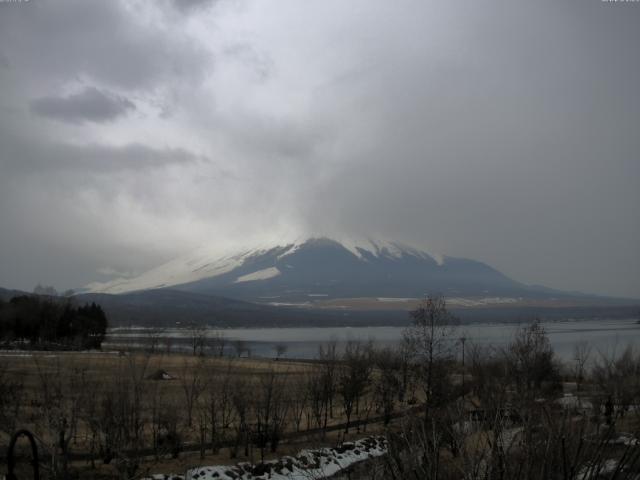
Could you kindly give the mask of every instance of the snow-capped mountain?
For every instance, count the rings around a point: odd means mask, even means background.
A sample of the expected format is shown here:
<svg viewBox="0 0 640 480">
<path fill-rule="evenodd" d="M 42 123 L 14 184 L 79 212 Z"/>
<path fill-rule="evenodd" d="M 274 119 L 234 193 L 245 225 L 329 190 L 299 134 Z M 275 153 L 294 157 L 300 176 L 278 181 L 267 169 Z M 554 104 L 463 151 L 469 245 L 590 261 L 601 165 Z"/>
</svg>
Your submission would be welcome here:
<svg viewBox="0 0 640 480">
<path fill-rule="evenodd" d="M 161 288 L 220 295 L 247 300 L 273 303 L 338 298 L 369 297 L 419 297 L 429 293 L 440 293 L 450 296 L 490 296 L 519 295 L 530 291 L 526 286 L 512 280 L 486 264 L 468 259 L 435 256 L 424 251 L 395 242 L 371 240 L 339 241 L 322 237 L 301 240 L 280 245 L 270 245 L 244 249 L 228 254 L 220 254 L 206 248 L 176 259 L 134 278 L 113 280 L 105 283 L 94 283 L 87 286 L 90 292 L 118 293 Z"/>
</svg>

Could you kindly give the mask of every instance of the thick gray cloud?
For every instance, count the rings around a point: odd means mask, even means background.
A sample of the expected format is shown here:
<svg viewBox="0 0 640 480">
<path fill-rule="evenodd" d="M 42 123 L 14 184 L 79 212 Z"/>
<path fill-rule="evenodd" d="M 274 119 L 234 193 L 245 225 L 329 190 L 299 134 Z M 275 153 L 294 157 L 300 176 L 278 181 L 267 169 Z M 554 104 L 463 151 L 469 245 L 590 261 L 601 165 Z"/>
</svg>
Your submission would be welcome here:
<svg viewBox="0 0 640 480">
<path fill-rule="evenodd" d="M 0 163 L 11 174 L 21 174 L 40 175 L 53 173 L 60 174 L 66 174 L 70 172 L 91 173 L 110 173 L 126 171 L 137 171 L 207 160 L 181 148 L 157 148 L 140 144 L 132 143 L 119 146 L 95 144 L 73 144 L 52 142 L 42 146 L 36 142 L 18 142 L 16 138 L 12 137 L 11 149 L 7 148 Z"/>
<path fill-rule="evenodd" d="M 203 243 L 229 243 L 304 234 L 379 235 L 448 254 L 484 260 L 519 280 L 573 290 L 640 297 L 640 188 L 640 135 L 640 60 L 638 56 L 640 4 L 577 0 L 528 2 L 342 1 L 303 2 L 283 0 L 276 5 L 252 0 L 173 2 L 45 0 L 0 4 L 0 151 L 0 285 L 30 288 L 39 281 L 70 288 L 120 272 L 134 274 Z"/>
<path fill-rule="evenodd" d="M 124 97 L 104 92 L 94 87 L 87 87 L 83 91 L 63 97 L 54 96 L 42 97 L 31 101 L 31 108 L 34 113 L 50 118 L 72 123 L 81 123 L 87 121 L 100 123 L 114 120 L 118 117 L 126 114 L 131 110 L 135 110 L 135 105 Z"/>
<path fill-rule="evenodd" d="M 171 0 L 173 7 L 179 11 L 184 12 L 191 13 L 191 12 L 207 8 L 216 2 L 216 0 Z"/>
<path fill-rule="evenodd" d="M 106 85 L 134 90 L 144 90 L 190 84 L 197 80 L 207 68 L 211 60 L 206 47 L 199 44 L 171 18 L 159 17 L 151 2 L 63 0 L 59 2 L 43 1 L 22 2 L 23 5 L 2 5 L 3 49 L 10 67 L 22 74 L 29 75 L 26 85 L 44 82 L 55 89 L 72 79 L 85 78 Z"/>
</svg>

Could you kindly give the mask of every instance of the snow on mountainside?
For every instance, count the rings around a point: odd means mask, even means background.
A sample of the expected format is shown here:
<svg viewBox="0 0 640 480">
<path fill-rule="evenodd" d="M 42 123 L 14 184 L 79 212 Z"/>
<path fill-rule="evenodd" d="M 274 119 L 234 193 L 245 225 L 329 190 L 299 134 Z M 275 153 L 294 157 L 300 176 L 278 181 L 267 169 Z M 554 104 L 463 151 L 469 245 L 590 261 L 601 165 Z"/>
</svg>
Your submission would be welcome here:
<svg viewBox="0 0 640 480">
<path fill-rule="evenodd" d="M 234 252 L 224 254 L 218 249 L 210 247 L 202 247 L 186 255 L 177 258 L 133 278 L 120 278 L 104 282 L 93 282 L 85 286 L 86 291 L 93 293 L 108 293 L 115 294 L 143 290 L 172 287 L 226 274 L 242 266 L 246 261 L 271 252 L 277 252 L 277 259 L 282 260 L 312 242 L 334 241 L 324 238 L 308 237 L 280 245 L 264 245 L 240 248 Z M 365 261 L 369 258 L 377 258 L 381 257 L 396 258 L 409 255 L 424 259 L 432 259 L 441 265 L 444 259 L 437 255 L 432 255 L 420 250 L 394 242 L 365 239 L 341 239 L 338 243 L 356 258 Z M 267 267 L 235 277 L 234 283 L 262 280 L 274 277 L 282 273 L 275 267 Z"/>
<path fill-rule="evenodd" d="M 141 290 L 163 288 L 191 282 L 204 278 L 216 276 L 228 272 L 241 265 L 248 256 L 256 252 L 252 250 L 247 250 L 228 255 L 221 255 L 214 250 L 207 248 L 201 248 L 188 255 L 179 257 L 160 266 L 148 271 L 137 277 L 129 279 L 125 278 L 120 278 L 106 282 L 93 282 L 84 287 L 91 293 L 122 293 Z"/>
<path fill-rule="evenodd" d="M 436 256 L 419 249 L 395 242 L 365 239 L 339 241 L 324 237 L 314 237 L 295 241 L 241 248 L 231 253 L 224 253 L 208 248 L 200 249 L 191 254 L 174 260 L 132 279 L 119 279 L 108 282 L 90 284 L 87 289 L 95 293 L 123 293 L 142 290 L 169 288 L 201 294 L 214 295 L 254 302 L 285 304 L 304 304 L 311 300 L 317 304 L 317 298 L 415 298 L 434 293 L 443 294 L 449 297 L 517 297 L 530 294 L 531 289 L 509 278 L 486 264 L 468 259 Z"/>
<path fill-rule="evenodd" d="M 268 268 L 238 277 L 235 281 L 235 283 L 260 280 L 265 280 L 280 275 L 281 272 L 275 267 L 270 267 Z"/>
</svg>

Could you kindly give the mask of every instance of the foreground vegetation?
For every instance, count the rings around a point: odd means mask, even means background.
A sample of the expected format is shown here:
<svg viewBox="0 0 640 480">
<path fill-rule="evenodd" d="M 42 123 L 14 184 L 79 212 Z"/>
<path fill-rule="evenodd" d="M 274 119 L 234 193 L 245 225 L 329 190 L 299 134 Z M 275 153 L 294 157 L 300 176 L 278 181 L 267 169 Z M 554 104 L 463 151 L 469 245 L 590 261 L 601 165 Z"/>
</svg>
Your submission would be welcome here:
<svg viewBox="0 0 640 480">
<path fill-rule="evenodd" d="M 36 434 L 43 452 L 42 470 L 48 478 L 99 477 L 137 478 L 155 472 L 180 471 L 186 452 L 193 452 L 188 464 L 258 461 L 292 451 L 293 446 L 338 443 L 345 437 L 373 432 L 386 434 L 389 453 L 359 474 L 362 478 L 407 479 L 557 479 L 639 478 L 637 432 L 640 426 L 640 356 L 631 349 L 610 357 L 592 352 L 587 344 L 576 344 L 574 360 L 564 365 L 556 360 L 543 328 L 537 323 L 523 326 L 506 349 L 482 348 L 460 336 L 442 298 L 428 298 L 412 314 L 413 325 L 405 331 L 405 342 L 393 349 L 350 341 L 342 350 L 334 342 L 324 345 L 313 362 L 225 357 L 223 347 L 213 356 L 206 356 L 195 333 L 192 355 L 161 355 L 153 342 L 148 351 L 116 354 L 68 353 L 0 356 L 0 445 L 6 445 L 10 434 L 18 428 L 28 428 Z"/>
</svg>

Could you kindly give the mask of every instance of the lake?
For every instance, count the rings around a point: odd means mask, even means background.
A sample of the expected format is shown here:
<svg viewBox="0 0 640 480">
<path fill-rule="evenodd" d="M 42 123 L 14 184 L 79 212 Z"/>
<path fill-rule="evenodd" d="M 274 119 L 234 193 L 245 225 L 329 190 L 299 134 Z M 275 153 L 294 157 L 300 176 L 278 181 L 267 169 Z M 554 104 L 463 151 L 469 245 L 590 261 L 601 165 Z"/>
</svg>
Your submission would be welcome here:
<svg viewBox="0 0 640 480">
<path fill-rule="evenodd" d="M 221 333 L 229 343 L 238 340 L 245 341 L 253 356 L 274 357 L 276 344 L 286 346 L 285 358 L 314 358 L 321 344 L 334 340 L 341 345 L 350 340 L 371 341 L 380 346 L 397 344 L 402 338 L 403 327 L 303 327 L 299 328 L 259 328 L 207 330 L 207 336 L 212 337 Z M 574 344 L 585 341 L 590 344 L 595 355 L 599 353 L 608 354 L 619 353 L 629 345 L 635 346 L 640 345 L 640 325 L 636 323 L 637 319 L 604 319 L 549 322 L 542 323 L 549 337 L 552 346 L 559 357 L 565 360 L 572 360 Z M 456 339 L 465 336 L 467 348 L 472 344 L 503 346 L 510 342 L 520 325 L 516 324 L 472 324 L 458 326 L 454 335 Z M 122 345 L 135 346 L 148 345 L 152 334 L 150 329 L 138 328 L 134 329 L 111 329 L 104 344 L 104 349 L 115 348 Z M 167 337 L 171 339 L 171 349 L 187 350 L 191 333 L 184 329 L 166 329 L 161 332 L 160 349 L 164 348 Z"/>
</svg>

